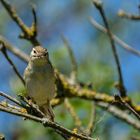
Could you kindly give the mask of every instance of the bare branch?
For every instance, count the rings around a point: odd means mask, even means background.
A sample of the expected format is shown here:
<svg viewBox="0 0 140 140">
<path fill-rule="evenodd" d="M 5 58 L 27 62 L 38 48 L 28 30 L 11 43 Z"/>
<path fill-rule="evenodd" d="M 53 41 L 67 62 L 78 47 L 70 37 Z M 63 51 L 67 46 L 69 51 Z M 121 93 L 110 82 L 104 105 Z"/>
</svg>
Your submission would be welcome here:
<svg viewBox="0 0 140 140">
<path fill-rule="evenodd" d="M 27 110 L 24 108 L 19 107 L 8 103 L 7 100 L 5 100 L 0 102 L 0 106 L 6 107 L 12 109 L 14 109 L 18 111 L 22 112 L 23 108 L 25 110 L 23 111 L 27 113 Z"/>
<path fill-rule="evenodd" d="M 1 91 L 0 92 L 0 96 L 2 96 L 11 101 L 20 106 L 23 106 L 19 101 L 11 96 L 8 95 Z"/>
<path fill-rule="evenodd" d="M 136 112 L 134 108 L 131 106 L 133 105 L 131 105 L 127 102 L 123 100 L 120 96 L 116 95 L 115 97 L 118 102 L 119 100 L 119 104 L 120 103 L 127 108 L 129 109 L 127 110 L 130 110 L 140 121 L 140 114 Z"/>
<path fill-rule="evenodd" d="M 119 84 L 118 84 L 120 88 L 118 89 L 120 89 L 120 93 L 122 97 L 128 96 L 126 94 L 126 90 L 124 86 L 123 78 L 122 74 L 121 67 L 119 59 L 116 48 L 114 40 L 112 36 L 112 35 L 108 22 L 106 17 L 105 14 L 104 10 L 101 3 L 97 0 L 93 0 L 93 3 L 98 10 L 99 10 L 100 14 L 102 17 L 104 23 L 107 30 L 107 33 L 109 37 L 113 53 L 117 67 L 119 78 Z"/>
<path fill-rule="evenodd" d="M 98 93 L 94 91 L 87 89 L 82 89 L 78 87 L 80 86 L 74 86 L 69 84 L 66 77 L 65 76 L 61 74 L 56 71 L 54 72 L 56 72 L 57 80 L 57 85 L 58 93 L 60 88 L 61 91 L 59 92 L 63 92 L 60 97 L 60 95 L 59 94 L 59 98 L 72 97 L 76 97 L 81 98 L 86 100 L 90 100 L 101 101 L 107 104 L 110 103 L 114 102 L 115 100 L 113 96 L 108 95 L 104 93 Z M 134 106 L 133 104 L 133 106 L 137 112 L 140 112 L 140 107 L 138 106 Z M 136 128 L 134 124 L 134 126 L 136 129 L 137 127 L 136 125 Z M 121 116 L 118 117 L 121 119 Z M 132 125 L 133 125 L 133 123 L 129 124 Z M 126 122 L 125 119 L 124 121 Z M 19 56 L 20 58 L 20 55 Z M 66 93 L 68 94 L 65 94 Z"/>
<path fill-rule="evenodd" d="M 61 92 L 58 96 L 59 98 L 72 97 L 76 97 L 88 100 L 103 101 L 105 103 L 109 103 L 114 101 L 114 97 L 112 96 L 107 95 L 104 93 L 98 93 L 94 91 L 87 89 L 81 89 L 79 85 L 74 86 L 70 84 L 67 80 L 67 78 L 63 75 L 59 73 L 56 70 L 57 80 L 58 93 Z M 137 111 L 140 112 L 139 106 L 135 106 L 136 109 L 137 107 Z M 22 60 L 23 58 L 21 57 L 20 52 L 17 56 L 21 58 Z M 26 60 L 24 59 L 27 62 L 29 59 L 28 60 L 29 56 Z M 33 43 L 31 40 L 30 42 L 33 44 Z M 121 114 L 119 117 L 121 118 Z M 10 51 L 14 52 L 13 50 Z"/>
<path fill-rule="evenodd" d="M 117 43 L 123 48 L 127 51 L 130 52 L 135 55 L 140 57 L 140 51 L 137 50 L 133 48 L 129 45 L 123 41 L 118 37 L 116 35 L 112 34 L 113 39 L 117 42 L 115 43 Z M 102 26 L 102 25 L 98 23 L 91 17 L 89 19 L 92 25 L 96 28 L 104 33 L 108 33 L 107 32 L 106 28 Z"/>
<path fill-rule="evenodd" d="M 68 136 L 64 133 L 60 132 L 62 131 L 55 130 L 55 132 L 62 136 L 65 140 L 69 140 L 69 136 Z"/>
<path fill-rule="evenodd" d="M 96 104 L 112 114 L 119 119 L 127 123 L 135 128 L 140 131 L 140 121 L 139 121 L 134 118 L 129 115 L 131 114 L 127 114 L 125 111 L 121 110 L 114 106 L 107 103 L 101 102 L 96 102 Z"/>
<path fill-rule="evenodd" d="M 3 47 L 1 51 L 9 63 L 12 67 L 14 71 L 19 78 L 23 84 L 24 86 L 25 84 L 25 82 L 23 78 L 18 71 L 15 65 L 10 58 L 7 53 L 6 46 L 5 48 L 4 43 L 3 45 L 2 43 Z"/>
<path fill-rule="evenodd" d="M 135 15 L 124 12 L 126 11 L 120 10 L 119 9 L 118 16 L 119 16 L 123 18 L 129 19 L 132 20 L 139 21 L 140 19 L 140 15 Z"/>
<path fill-rule="evenodd" d="M 24 117 L 30 120 L 32 120 L 36 122 L 42 123 L 44 126 L 45 127 L 50 127 L 54 129 L 55 130 L 57 130 L 63 133 L 68 135 L 69 136 L 73 136 L 77 138 L 79 138 L 83 140 L 94 140 L 90 137 L 84 136 L 83 135 L 74 133 L 71 131 L 56 123 L 57 122 L 52 122 L 50 121 L 46 118 L 41 118 L 28 114 L 16 111 L 16 110 L 11 109 L 1 106 L 0 105 L 0 110 L 4 112 L 5 112 L 18 116 Z"/>
<path fill-rule="evenodd" d="M 35 10 L 33 10 L 34 21 L 35 23 L 31 25 L 34 25 L 30 27 L 27 27 L 22 20 L 17 14 L 15 10 L 10 4 L 7 0 L 0 0 L 0 1 L 7 11 L 10 16 L 13 20 L 14 21 L 15 21 L 18 26 L 19 26 L 23 33 L 20 35 L 20 37 L 26 39 L 32 43 L 32 44 L 36 46 L 36 45 L 40 45 L 39 41 L 36 39 L 37 32 L 36 29 L 37 29 L 36 27 L 36 20 L 35 15 L 36 17 Z"/>
<path fill-rule="evenodd" d="M 91 114 L 88 126 L 87 127 L 87 132 L 89 136 L 91 136 L 94 126 L 96 115 L 96 106 L 94 102 L 92 102 L 91 113 Z"/>
<path fill-rule="evenodd" d="M 108 103 L 115 101 L 114 98 L 114 96 L 107 95 L 106 93 L 99 93 L 95 91 L 89 89 L 79 88 L 81 87 L 77 84 L 78 85 L 73 85 L 69 84 L 69 83 L 66 77 L 58 72 L 59 71 L 55 70 L 56 76 L 56 81 L 58 92 L 58 98 L 62 98 L 61 97 L 63 98 L 68 97 L 73 98 L 71 97 L 76 97 L 89 100 L 94 100 L 99 101 L 110 102 Z M 59 89 L 61 89 L 60 93 L 61 91 L 60 95 L 59 93 Z"/>
<path fill-rule="evenodd" d="M 4 37 L 0 35 L 0 44 L 4 44 L 5 47 L 16 56 L 21 59 L 21 60 L 25 62 L 29 61 L 29 56 L 25 53 L 20 50 L 16 47 L 10 44 Z"/>
<path fill-rule="evenodd" d="M 70 80 L 73 82 L 71 83 L 75 83 L 77 78 L 77 73 L 78 69 L 75 57 L 73 52 L 67 39 L 62 35 L 62 39 L 66 48 L 67 48 L 71 61 L 72 65 L 72 70 L 70 78 L 71 76 Z"/>
<path fill-rule="evenodd" d="M 66 107 L 70 113 L 74 120 L 76 127 L 79 128 L 81 127 L 82 123 L 80 119 L 77 115 L 73 107 L 67 98 L 65 98 L 65 102 L 64 102 Z"/>
<path fill-rule="evenodd" d="M 111 103 L 115 101 L 114 96 L 107 95 L 106 93 L 98 93 L 89 89 L 83 89 L 78 86 L 79 85 L 75 86 L 74 86 L 68 83 L 67 78 L 63 75 L 57 72 L 57 70 L 55 70 L 57 79 L 57 83 L 58 95 L 58 99 L 60 99 L 60 100 L 57 101 L 57 103 L 54 101 L 54 103 L 53 102 L 52 100 L 52 104 L 54 104 L 54 107 L 55 105 L 55 103 L 58 104 L 61 103 L 61 99 L 62 99 L 64 99 L 66 97 L 74 97 L 81 98 L 85 100 L 88 100 L 101 101 L 105 103 Z M 137 112 L 140 112 L 140 106 L 137 106 L 133 105 L 133 109 L 134 107 Z M 21 56 L 21 55 L 16 55 L 20 58 L 24 60 Z M 59 89 L 61 93 L 60 95 L 59 93 Z M 9 51 L 13 52 L 13 48 L 12 50 Z M 21 51 L 20 51 L 22 55 L 23 52 Z M 28 59 L 26 59 L 26 61 L 27 63 Z M 66 93 L 68 94 L 65 94 Z"/>
<path fill-rule="evenodd" d="M 36 114 L 36 116 L 43 117 L 46 115 L 38 108 L 38 106 L 31 102 L 28 101 L 30 100 L 25 99 L 27 98 L 19 95 L 20 99 L 26 103 L 29 107 L 29 108 L 26 107 L 28 110 L 29 113 L 31 109 L 33 112 L 33 114 Z"/>
<path fill-rule="evenodd" d="M 32 24 L 32 28 L 34 29 L 32 29 L 34 32 L 34 36 L 37 36 L 37 32 L 38 34 L 37 29 L 37 19 L 36 8 L 35 4 L 31 4 L 33 16 L 34 22 Z"/>
<path fill-rule="evenodd" d="M 39 110 L 36 105 L 32 103 L 33 104 L 29 103 L 29 102 L 25 97 L 19 96 L 21 100 L 25 102 L 27 104 L 24 104 L 19 101 L 15 98 L 6 94 L 6 93 L 0 91 L 0 96 L 2 96 L 9 100 L 13 102 L 21 107 L 25 108 L 28 112 L 34 112 L 32 113 L 38 115 L 36 116 L 44 117 L 44 113 Z"/>
<path fill-rule="evenodd" d="M 66 97 L 71 98 L 75 97 L 74 98 L 78 97 L 76 98 L 81 98 L 85 100 L 98 101 L 98 102 L 101 101 L 107 103 L 111 103 L 115 102 L 115 100 L 114 96 L 111 96 L 106 93 L 99 93 L 95 91 L 89 89 L 85 89 L 81 88 L 77 85 L 73 85 L 75 86 L 69 84 L 66 79 L 64 75 L 61 74 L 56 71 L 57 81 L 58 94 L 58 98 L 64 98 Z M 140 106 L 138 106 L 134 105 L 131 101 L 131 104 L 136 111 L 136 112 L 140 113 Z M 122 99 L 128 101 L 128 97 L 124 98 Z M 59 95 L 59 89 L 61 89 L 60 93 Z M 130 100 L 129 101 L 130 103 Z"/>
</svg>

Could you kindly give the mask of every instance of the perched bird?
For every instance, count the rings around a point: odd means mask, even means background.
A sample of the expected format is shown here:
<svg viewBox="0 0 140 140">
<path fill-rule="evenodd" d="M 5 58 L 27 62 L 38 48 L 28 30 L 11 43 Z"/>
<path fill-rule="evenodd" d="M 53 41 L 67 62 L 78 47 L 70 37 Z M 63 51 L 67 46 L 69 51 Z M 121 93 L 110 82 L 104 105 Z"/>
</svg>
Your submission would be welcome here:
<svg viewBox="0 0 140 140">
<path fill-rule="evenodd" d="M 50 104 L 51 99 L 54 98 L 55 94 L 55 77 L 54 70 L 49 60 L 49 55 L 47 49 L 44 48 L 40 46 L 37 46 L 33 48 L 30 55 L 30 60 L 24 72 L 24 78 L 27 92 L 27 96 L 29 96 L 32 100 L 34 102 L 38 105 L 40 110 L 46 115 L 46 117 L 52 121 L 54 121 L 54 114 L 52 108 Z"/>
</svg>

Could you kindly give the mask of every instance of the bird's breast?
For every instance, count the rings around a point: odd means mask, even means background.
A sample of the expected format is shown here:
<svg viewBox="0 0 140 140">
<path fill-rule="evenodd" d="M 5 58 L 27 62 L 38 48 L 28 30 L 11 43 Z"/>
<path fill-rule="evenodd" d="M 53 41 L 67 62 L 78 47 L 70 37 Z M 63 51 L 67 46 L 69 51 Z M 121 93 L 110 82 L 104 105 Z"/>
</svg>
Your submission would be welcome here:
<svg viewBox="0 0 140 140">
<path fill-rule="evenodd" d="M 27 94 L 32 98 L 33 98 L 36 103 L 40 105 L 45 103 L 46 102 L 48 101 L 46 100 L 50 100 L 54 97 L 55 91 L 55 78 L 53 70 L 50 66 L 46 66 L 41 68 L 39 67 L 32 67 L 34 68 L 30 69 L 30 73 L 26 79 L 27 92 L 28 92 Z"/>
</svg>

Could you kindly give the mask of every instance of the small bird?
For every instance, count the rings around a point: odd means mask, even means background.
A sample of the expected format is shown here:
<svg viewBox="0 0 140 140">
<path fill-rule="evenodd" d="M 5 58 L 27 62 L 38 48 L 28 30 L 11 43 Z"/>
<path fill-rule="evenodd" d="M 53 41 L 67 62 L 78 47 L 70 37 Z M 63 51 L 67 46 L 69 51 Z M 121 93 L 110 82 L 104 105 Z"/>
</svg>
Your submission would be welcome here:
<svg viewBox="0 0 140 140">
<path fill-rule="evenodd" d="M 39 106 L 39 108 L 45 115 L 49 120 L 54 121 L 54 114 L 52 108 L 50 104 L 51 99 L 53 99 L 55 95 L 55 77 L 54 70 L 51 63 L 50 64 L 49 55 L 47 49 L 44 48 L 40 46 L 37 46 L 33 48 L 30 55 L 30 60 L 24 72 L 24 76 L 25 84 L 27 91 L 27 96 L 29 96 L 32 100 L 34 102 Z"/>
</svg>

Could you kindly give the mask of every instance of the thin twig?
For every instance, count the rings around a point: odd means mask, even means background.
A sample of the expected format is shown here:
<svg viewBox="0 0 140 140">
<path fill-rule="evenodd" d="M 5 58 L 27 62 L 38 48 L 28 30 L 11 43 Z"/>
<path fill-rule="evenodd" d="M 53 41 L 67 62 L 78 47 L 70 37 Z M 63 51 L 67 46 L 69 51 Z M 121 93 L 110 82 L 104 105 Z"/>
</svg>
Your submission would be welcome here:
<svg viewBox="0 0 140 140">
<path fill-rule="evenodd" d="M 2 43 L 3 47 L 1 51 L 9 63 L 12 67 L 14 71 L 19 78 L 23 84 L 24 86 L 25 84 L 25 82 L 23 78 L 18 71 L 15 65 L 10 58 L 7 53 L 6 46 L 5 48 L 4 43 L 3 45 Z"/>
<path fill-rule="evenodd" d="M 31 4 L 33 17 L 34 21 L 32 24 L 32 26 L 34 29 L 33 28 L 34 32 L 34 36 L 37 36 L 37 32 L 38 34 L 37 29 L 37 21 L 36 8 L 35 4 Z"/>
<path fill-rule="evenodd" d="M 0 102 L 0 106 L 6 107 L 12 109 L 14 109 L 21 112 L 23 110 L 23 108 L 25 113 L 26 112 L 28 111 L 24 108 L 19 107 L 8 103 L 5 99 L 4 101 L 2 101 Z"/>
<path fill-rule="evenodd" d="M 91 113 L 89 123 L 87 127 L 87 130 L 88 136 L 91 136 L 94 126 L 94 124 L 96 116 L 96 106 L 94 102 L 92 102 Z"/>
<path fill-rule="evenodd" d="M 45 117 L 45 115 L 38 107 L 38 106 L 31 102 L 29 104 L 29 101 L 25 98 L 27 97 L 19 96 L 21 99 L 22 100 L 29 106 L 31 110 L 35 112 L 35 114 L 39 116 L 40 117 Z"/>
<path fill-rule="evenodd" d="M 4 0 L 0 0 L 3 5 L 7 11 L 9 15 L 10 15 L 13 20 L 14 21 L 15 21 L 22 30 L 24 32 L 26 32 L 26 29 L 28 32 L 28 27 L 25 26 L 21 18 L 20 19 L 16 12 L 14 8 L 12 7 L 8 1 Z"/>
<path fill-rule="evenodd" d="M 127 122 L 127 123 L 135 128 L 140 131 L 140 121 L 139 121 L 134 118 L 129 115 L 131 114 L 127 114 L 125 111 L 121 110 L 114 106 L 107 103 L 101 102 L 96 102 L 97 105 L 104 109 L 112 114 L 116 117 L 125 122 Z"/>
<path fill-rule="evenodd" d="M 80 98 L 86 100 L 99 101 L 103 101 L 101 102 L 107 103 L 107 104 L 115 101 L 113 96 L 110 96 L 105 93 L 98 93 L 89 89 L 80 89 L 76 87 L 78 86 L 73 86 L 68 83 L 67 80 L 67 78 L 62 74 L 57 72 L 59 71 L 55 70 L 56 75 L 57 79 L 57 88 L 59 93 L 59 89 L 61 89 L 61 93 L 62 93 L 60 97 L 59 96 L 60 100 L 62 98 L 69 97 L 67 98 L 71 97 Z M 133 106 L 137 112 L 140 112 L 140 107 L 138 106 L 133 105 Z M 137 126 L 133 125 L 133 123 L 129 123 L 129 124 L 137 129 L 138 129 Z M 24 60 L 21 55 L 20 56 L 20 52 L 18 56 L 18 57 Z M 118 115 L 118 118 L 121 119 L 121 115 L 122 114 Z M 9 50 L 13 53 L 13 49 Z M 124 121 L 128 123 L 128 121 L 124 119 Z M 25 61 L 27 62 L 28 60 L 27 58 Z M 23 53 L 22 50 L 21 53 Z M 68 94 L 65 94 L 66 93 Z"/>
<path fill-rule="evenodd" d="M 67 81 L 67 78 L 63 75 L 60 73 L 59 73 L 55 70 L 57 77 L 57 85 L 58 93 L 60 88 L 62 94 L 61 95 L 59 98 L 72 97 L 76 97 L 81 98 L 86 100 L 90 100 L 94 101 L 92 100 L 107 102 L 105 103 L 109 103 L 113 101 L 114 101 L 114 97 L 110 96 L 105 93 L 98 93 L 94 91 L 86 89 L 87 90 L 83 89 L 80 89 L 76 87 L 78 86 L 74 86 L 70 85 Z M 23 58 L 21 54 L 25 54 L 21 51 L 19 51 L 21 52 L 16 54 L 14 50 L 16 48 L 12 47 L 14 48 L 10 49 L 11 52 L 26 62 L 29 60 L 29 56 L 24 58 Z M 140 107 L 138 106 L 133 106 L 138 110 L 136 111 L 140 112 Z M 130 126 L 131 124 L 134 128 L 136 126 L 131 123 Z M 119 117 L 121 120 L 121 113 Z M 67 93 L 69 94 L 64 94 Z M 124 121 L 126 122 L 125 119 Z"/>
<path fill-rule="evenodd" d="M 28 119 L 32 120 L 36 122 L 42 123 L 45 127 L 50 127 L 56 130 L 58 130 L 68 135 L 69 136 L 73 136 L 77 138 L 79 138 L 83 140 L 94 140 L 90 137 L 84 136 L 83 135 L 74 133 L 71 131 L 56 123 L 57 122 L 52 122 L 45 118 L 46 119 L 42 118 L 44 119 L 35 116 L 20 112 L 17 112 L 19 111 L 9 109 L 2 106 L 0 106 L 0 110 L 4 112 L 5 112 L 18 116 L 24 117 Z"/>
<path fill-rule="evenodd" d="M 81 120 L 80 119 L 77 115 L 73 107 L 67 98 L 65 98 L 65 102 L 64 102 L 66 107 L 72 116 L 74 120 L 76 127 L 80 128 L 82 124 Z"/>
<path fill-rule="evenodd" d="M 67 49 L 69 54 L 72 66 L 72 71 L 69 79 L 69 83 L 73 85 L 76 83 L 77 79 L 77 74 L 78 68 L 74 54 L 72 49 L 71 48 L 71 47 L 68 41 L 63 34 L 62 36 L 61 34 L 61 37 L 63 41 L 64 45 Z M 64 102 L 66 107 L 70 113 L 74 120 L 75 124 L 78 129 L 79 130 L 83 132 L 82 127 L 81 128 L 82 123 L 79 117 L 76 113 L 74 109 L 74 108 L 70 102 L 68 98 L 65 98 Z M 70 139 L 72 139 L 71 137 Z"/>
<path fill-rule="evenodd" d="M 64 138 L 64 140 L 69 140 L 69 136 L 68 136 L 64 133 L 60 131 L 56 130 L 54 131 L 59 134 L 60 135 L 62 135 L 60 136 Z"/>
<path fill-rule="evenodd" d="M 36 35 L 37 31 L 34 30 L 38 29 L 33 25 L 37 24 L 35 23 L 36 24 L 31 24 L 34 26 L 29 27 L 26 26 L 22 20 L 18 15 L 14 8 L 13 8 L 7 0 L 0 0 L 0 1 L 7 11 L 10 16 L 13 20 L 14 21 L 15 21 L 18 26 L 19 26 L 22 31 L 21 35 L 19 36 L 22 38 L 26 39 L 31 42 L 34 46 L 39 45 L 40 45 L 40 44 L 36 37 L 37 33 Z M 35 15 L 36 17 L 35 11 L 34 9 L 33 11 L 34 21 L 36 22 Z"/>
<path fill-rule="evenodd" d="M 8 95 L 1 91 L 0 92 L 0 96 L 2 96 L 9 100 L 22 107 L 24 106 L 21 104 L 21 102 L 19 102 L 16 98 L 12 98 L 14 97 Z"/>
<path fill-rule="evenodd" d="M 72 85 L 69 85 L 66 81 L 65 86 L 63 86 L 63 81 L 61 81 L 62 83 L 62 85 L 61 83 L 59 83 L 58 87 L 61 87 L 61 84 L 62 86 L 62 88 L 60 88 L 62 92 L 68 93 L 67 92 L 68 90 L 69 94 L 69 98 L 71 96 L 74 96 L 82 98 L 86 97 L 87 98 L 90 100 L 91 100 L 90 96 L 90 92 L 91 94 L 92 92 L 91 90 L 84 90 L 81 92 L 79 92 L 79 89 L 73 87 L 72 89 L 74 89 L 74 93 L 73 95 L 73 90 L 70 91 L 68 86 L 67 88 L 67 83 L 69 87 L 70 86 Z M 24 115 L 27 115 L 25 116 L 23 116 L 28 118 L 39 122 L 42 123 L 44 122 L 44 126 L 45 125 L 47 124 L 47 126 L 52 127 L 55 129 L 57 129 L 61 131 L 62 131 L 67 134 L 67 132 L 70 136 L 71 132 L 72 131 L 68 131 L 62 128 L 60 130 L 60 128 L 56 123 L 54 126 L 52 121 L 51 124 L 48 120 L 47 123 L 42 119 L 38 117 L 36 117 L 28 114 L 24 114 Z M 95 94 L 97 93 L 95 92 L 92 93 L 96 93 L 94 94 L 92 94 L 92 98 L 96 100 L 96 99 L 98 99 L 102 99 L 102 100 L 106 99 L 106 96 L 103 96 L 100 98 L 100 96 L 98 93 L 97 96 Z M 10 113 L 12 113 L 8 110 L 5 110 L 5 108 L 1 108 L 1 110 L 6 111 Z M 110 96 L 109 97 L 111 98 L 108 98 L 109 101 L 114 99 Z M 12 112 L 13 114 L 15 113 L 17 116 L 17 113 L 18 112 Z M 21 115 L 22 114 L 18 114 L 20 116 L 22 116 L 23 114 Z M 66 78 L 64 76 L 64 82 Z M 119 117 L 121 118 L 121 114 L 118 115 L 120 115 Z M 32 41 L 31 41 L 32 43 L 34 42 Z M 95 99 L 94 97 L 95 97 L 97 98 Z M 76 133 L 76 135 L 75 138 L 77 135 Z M 60 81 L 60 79 L 58 80 Z M 82 92 L 82 96 L 81 94 Z M 29 117 L 31 116 L 31 118 Z M 83 94 L 84 93 L 86 94 Z"/>
<path fill-rule="evenodd" d="M 64 45 L 67 49 L 69 54 L 72 65 L 72 70 L 70 78 L 72 82 L 70 83 L 75 83 L 77 79 L 77 74 L 78 68 L 74 54 L 67 39 L 66 39 L 64 35 L 61 36 L 64 43 Z"/>
<path fill-rule="evenodd" d="M 5 37 L 4 39 L 4 37 L 0 35 L 0 44 L 4 44 L 5 47 L 16 56 L 21 59 L 21 60 L 25 62 L 29 61 L 29 56 L 25 53 L 21 51 L 21 50 L 14 46 L 9 43 L 6 39 Z"/>
<path fill-rule="evenodd" d="M 11 96 L 9 96 L 9 95 L 5 93 L 0 91 L 0 96 L 2 96 L 9 100 L 13 102 L 21 107 L 25 108 L 29 113 L 31 109 L 32 111 L 36 112 L 34 114 L 41 116 L 39 117 L 44 117 L 44 113 L 39 110 L 33 103 L 31 105 L 29 102 L 25 97 L 19 96 L 21 100 L 25 102 L 27 104 L 23 104 L 15 98 Z"/>
<path fill-rule="evenodd" d="M 140 114 L 136 112 L 134 108 L 131 106 L 133 105 L 131 105 L 124 100 L 123 99 L 123 98 L 117 95 L 116 97 L 115 95 L 116 100 L 120 102 L 118 103 L 120 103 L 127 108 L 129 109 L 127 110 L 130 110 L 140 121 Z"/>
<path fill-rule="evenodd" d="M 86 100 L 97 101 L 101 101 L 105 102 L 110 103 L 114 102 L 115 100 L 114 96 L 108 95 L 108 93 L 100 93 L 93 90 L 88 89 L 80 88 L 78 84 L 76 85 L 70 85 L 69 82 L 68 82 L 66 77 L 60 73 L 58 73 L 55 69 L 56 77 L 57 80 L 56 81 L 58 92 L 58 93 L 57 97 L 60 98 L 66 98 L 64 97 L 73 98 L 77 98 L 75 97 L 80 98 Z M 132 105 L 136 108 L 137 112 L 140 112 L 140 106 L 138 105 Z M 59 89 L 61 89 L 60 92 L 61 92 L 59 95 Z"/>
<path fill-rule="evenodd" d="M 126 11 L 120 10 L 119 9 L 118 16 L 119 16 L 123 18 L 129 19 L 132 20 L 139 21 L 140 19 L 140 15 L 135 15 L 124 12 Z"/>
<path fill-rule="evenodd" d="M 120 38 L 113 34 L 112 35 L 113 39 L 115 40 L 118 45 L 119 45 L 127 51 L 130 52 L 135 55 L 139 57 L 140 57 L 140 51 L 137 50 L 133 48 L 125 42 L 120 39 Z M 89 17 L 89 19 L 92 25 L 99 30 L 104 33 L 108 33 L 107 32 L 106 28 L 101 25 L 102 24 L 97 23 L 97 21 L 91 17 Z"/>
<path fill-rule="evenodd" d="M 99 10 L 100 14 L 102 17 L 104 23 L 107 30 L 107 33 L 109 37 L 113 53 L 117 67 L 119 78 L 119 87 L 121 96 L 123 97 L 127 96 L 126 94 L 126 90 L 124 86 L 123 78 L 122 74 L 121 67 L 119 59 L 116 48 L 114 40 L 112 36 L 111 29 L 110 31 L 109 25 L 107 19 L 105 15 L 104 8 L 103 10 L 102 4 L 101 2 L 97 0 L 93 0 L 93 3 L 98 10 Z"/>
</svg>

